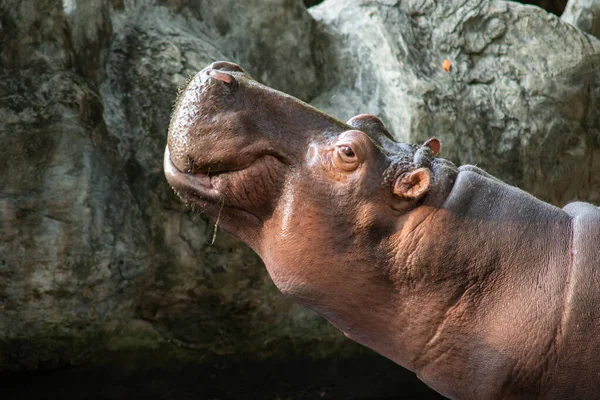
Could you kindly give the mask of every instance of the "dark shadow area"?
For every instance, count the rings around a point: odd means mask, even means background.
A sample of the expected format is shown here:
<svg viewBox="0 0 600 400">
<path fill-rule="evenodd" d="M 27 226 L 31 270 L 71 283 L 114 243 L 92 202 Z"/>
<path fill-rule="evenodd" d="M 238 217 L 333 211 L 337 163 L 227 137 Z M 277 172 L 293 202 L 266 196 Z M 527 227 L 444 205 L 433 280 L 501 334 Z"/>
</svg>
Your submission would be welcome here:
<svg viewBox="0 0 600 400">
<path fill-rule="evenodd" d="M 123 364 L 122 368 L 109 367 L 92 369 L 83 367 L 0 377 L 0 391 L 3 399 L 38 400 L 100 399 L 104 400 L 129 399 L 171 399 L 175 400 L 196 399 L 270 399 L 274 400 L 317 399 L 337 399 L 342 400 L 365 399 L 439 399 L 443 398 L 421 383 L 414 374 L 379 356 L 368 355 L 343 360 L 321 361 L 295 360 L 276 362 L 267 361 L 239 363 L 223 359 L 208 366 L 184 365 L 155 366 L 132 370 Z"/>
<path fill-rule="evenodd" d="M 304 3 L 307 8 L 321 3 L 325 0 L 304 0 Z"/>
<path fill-rule="evenodd" d="M 523 1 L 519 1 L 519 3 L 536 5 L 546 10 L 547 11 L 559 16 L 562 14 L 567 4 L 568 0 L 527 0 Z"/>
</svg>

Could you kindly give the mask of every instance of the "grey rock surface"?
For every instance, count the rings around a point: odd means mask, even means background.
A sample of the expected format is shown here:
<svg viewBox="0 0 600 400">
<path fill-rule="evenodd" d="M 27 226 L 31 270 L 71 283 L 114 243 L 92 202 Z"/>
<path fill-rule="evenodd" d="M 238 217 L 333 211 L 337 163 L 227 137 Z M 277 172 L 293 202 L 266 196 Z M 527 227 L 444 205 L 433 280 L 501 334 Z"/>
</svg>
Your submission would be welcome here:
<svg viewBox="0 0 600 400">
<path fill-rule="evenodd" d="M 561 17 L 562 21 L 569 23 L 585 32 L 590 34 L 598 38 L 600 34 L 600 1 L 596 0 L 570 0 L 567 4 L 565 9 Z"/>
<path fill-rule="evenodd" d="M 240 63 L 259 81 L 309 101 L 342 120 L 366 111 L 380 116 L 400 141 L 421 142 L 435 135 L 443 141 L 442 155 L 458 163 L 474 163 L 544 199 L 559 205 L 576 198 L 600 203 L 600 140 L 598 132 L 598 41 L 537 8 L 501 1 L 327 1 L 307 11 L 300 0 L 254 0 L 243 2 L 209 0 L 62 0 L 0 0 L 0 145 L 4 152 L 0 162 L 0 370 L 33 369 L 96 361 L 96 354 L 153 351 L 175 359 L 208 360 L 213 354 L 243 357 L 340 356 L 361 351 L 319 317 L 282 297 L 273 286 L 258 257 L 236 239 L 218 231 L 213 245 L 214 226 L 183 206 L 165 182 L 161 167 L 169 117 L 178 89 L 190 76 L 214 60 L 225 59 Z M 441 67 L 445 59 L 452 63 L 448 72 Z"/>
<path fill-rule="evenodd" d="M 125 179 L 123 164 L 107 132 L 102 113 L 102 103 L 91 76 L 87 78 L 77 72 L 77 59 L 82 56 L 91 65 L 97 61 L 84 57 L 66 34 L 71 25 L 61 5 L 55 2 L 15 2 L 1 5 L 2 25 L 0 35 L 3 39 L 0 79 L 0 138 L 3 154 L 0 170 L 0 232 L 0 338 L 2 345 L 0 368 L 37 367 L 40 358 L 57 359 L 52 350 L 27 352 L 16 357 L 10 344 L 31 337 L 45 338 L 86 334 L 98 326 L 109 326 L 114 322 L 132 320 L 139 291 L 139 279 L 145 275 L 149 256 L 145 224 Z M 100 48 L 103 34 L 87 36 L 87 46 Z M 110 32 L 109 26 L 103 25 L 104 33 Z"/>
</svg>

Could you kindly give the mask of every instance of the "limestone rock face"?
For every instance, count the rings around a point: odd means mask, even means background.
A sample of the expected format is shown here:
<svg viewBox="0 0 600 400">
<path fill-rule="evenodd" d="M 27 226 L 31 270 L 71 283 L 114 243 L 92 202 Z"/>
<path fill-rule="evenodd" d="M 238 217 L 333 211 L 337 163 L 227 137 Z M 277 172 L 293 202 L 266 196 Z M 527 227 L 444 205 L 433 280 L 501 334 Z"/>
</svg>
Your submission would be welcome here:
<svg viewBox="0 0 600 400">
<path fill-rule="evenodd" d="M 0 210 L 0 370 L 5 371 L 98 362 L 96 354 L 153 351 L 175 359 L 203 361 L 215 355 L 242 357 L 322 357 L 361 352 L 322 319 L 279 295 L 256 255 L 239 241 L 217 230 L 199 214 L 186 210 L 163 179 L 162 160 L 169 118 L 178 90 L 192 74 L 219 58 L 237 62 L 259 81 L 301 98 L 341 119 L 368 112 L 380 116 L 398 139 L 418 143 L 436 135 L 443 143 L 442 155 L 458 163 L 472 163 L 559 206 L 574 198 L 600 203 L 600 139 L 598 131 L 598 41 L 540 9 L 502 1 L 354 1 L 329 0 L 306 11 L 301 0 L 155 0 L 0 0 Z"/>
<path fill-rule="evenodd" d="M 84 53 L 85 49 L 102 47 L 110 30 L 110 22 L 101 19 L 94 27 L 87 26 L 89 36 L 80 37 L 81 47 L 74 44 L 66 33 L 83 27 L 80 22 L 70 21 L 59 2 L 32 2 L 2 3 L 0 36 L 4 39 L 0 71 L 0 140 L 3 151 L 0 179 L 0 332 L 2 368 L 36 368 L 40 362 L 58 362 L 54 351 L 20 353 L 11 343 L 37 338 L 81 335 L 96 326 L 109 326 L 112 321 L 129 321 L 133 317 L 140 280 L 147 270 L 149 257 L 147 228 L 129 187 L 125 183 L 124 164 L 107 132 L 103 117 L 103 103 L 93 81 L 101 77 L 100 58 L 88 58 Z M 87 77 L 77 70 L 85 65 Z"/>
<path fill-rule="evenodd" d="M 597 38 L 600 36 L 600 23 L 599 19 L 600 15 L 600 1 L 596 0 L 570 0 L 566 5 L 565 12 L 560 16 L 562 21 L 569 23 L 585 32 L 589 33 Z"/>
</svg>

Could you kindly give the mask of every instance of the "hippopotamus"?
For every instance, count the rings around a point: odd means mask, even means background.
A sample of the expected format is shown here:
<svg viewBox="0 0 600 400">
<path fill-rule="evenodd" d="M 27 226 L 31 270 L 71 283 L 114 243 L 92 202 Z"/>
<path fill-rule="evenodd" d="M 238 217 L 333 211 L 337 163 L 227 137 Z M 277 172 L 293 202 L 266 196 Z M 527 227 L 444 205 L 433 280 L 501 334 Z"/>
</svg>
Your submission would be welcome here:
<svg viewBox="0 0 600 400">
<path fill-rule="evenodd" d="M 435 137 L 420 145 L 398 143 L 377 117 L 363 113 L 344 123 L 291 96 L 259 84 L 235 63 L 214 62 L 193 77 L 178 98 L 170 123 L 163 167 L 168 181 L 182 200 L 246 243 L 261 257 L 271 278 L 280 291 L 324 317 L 349 338 L 368 347 L 417 374 L 422 381 L 446 397 L 456 399 L 525 398 L 600 398 L 600 209 L 578 201 L 559 209 L 470 165 L 457 166 L 438 156 L 441 144 Z"/>
</svg>

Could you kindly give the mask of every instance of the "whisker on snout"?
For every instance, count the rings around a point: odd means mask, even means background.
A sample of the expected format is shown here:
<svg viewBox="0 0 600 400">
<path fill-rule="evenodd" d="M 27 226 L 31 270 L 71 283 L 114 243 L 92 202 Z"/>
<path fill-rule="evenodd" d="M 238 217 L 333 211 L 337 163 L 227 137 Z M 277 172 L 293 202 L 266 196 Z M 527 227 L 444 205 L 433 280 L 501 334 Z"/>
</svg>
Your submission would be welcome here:
<svg viewBox="0 0 600 400">
<path fill-rule="evenodd" d="M 224 205 L 224 196 L 221 196 L 219 213 L 218 214 L 215 222 L 213 234 L 212 239 L 210 245 L 211 246 L 214 244 L 216 237 L 218 229 L 218 225 L 220 220 L 220 218 Z"/>
</svg>

